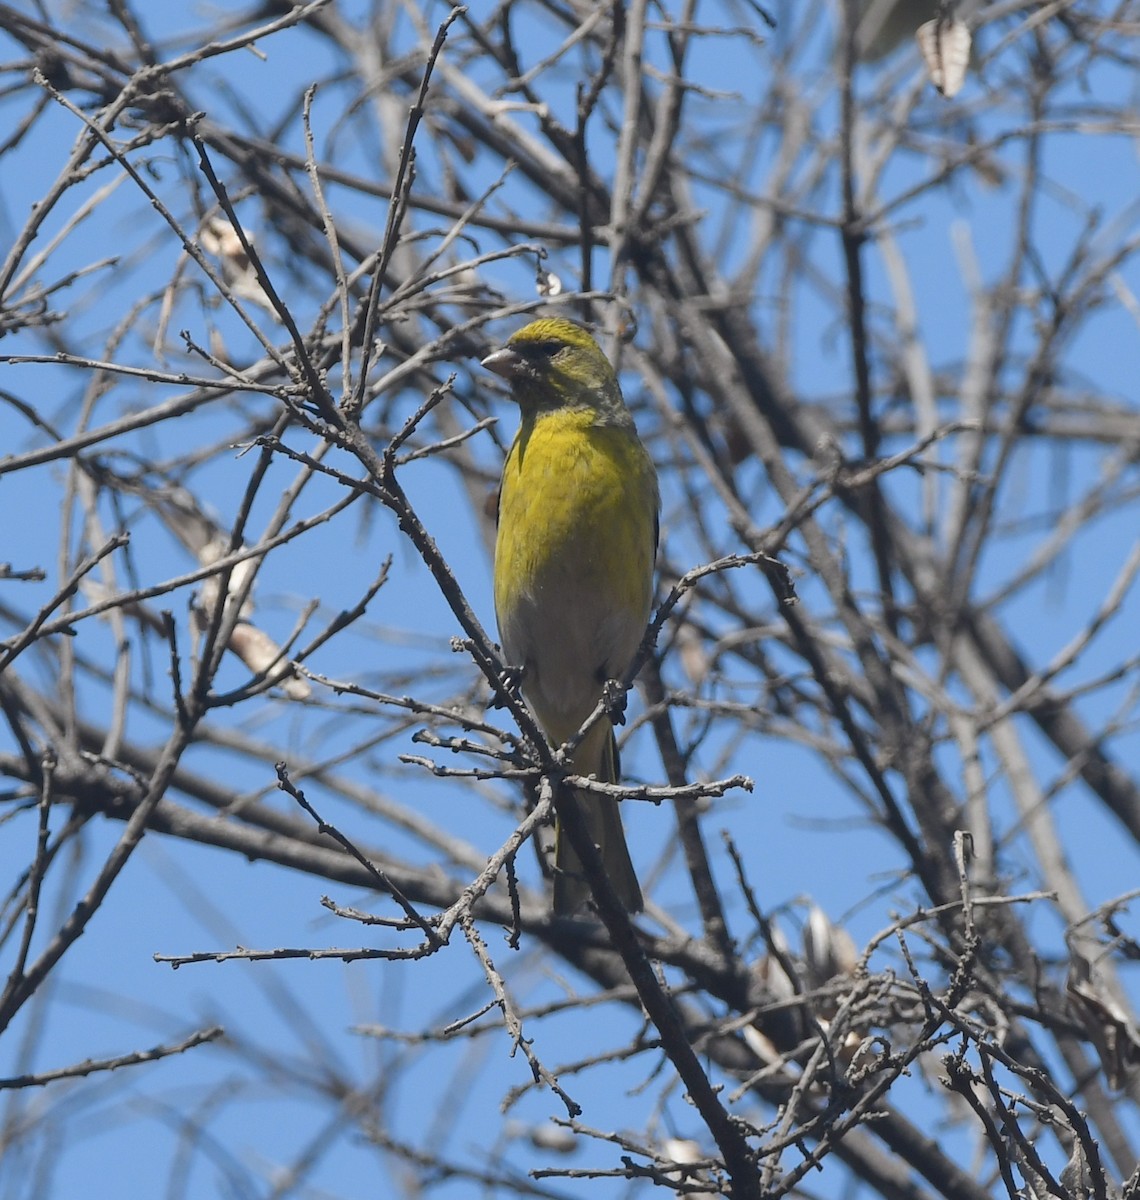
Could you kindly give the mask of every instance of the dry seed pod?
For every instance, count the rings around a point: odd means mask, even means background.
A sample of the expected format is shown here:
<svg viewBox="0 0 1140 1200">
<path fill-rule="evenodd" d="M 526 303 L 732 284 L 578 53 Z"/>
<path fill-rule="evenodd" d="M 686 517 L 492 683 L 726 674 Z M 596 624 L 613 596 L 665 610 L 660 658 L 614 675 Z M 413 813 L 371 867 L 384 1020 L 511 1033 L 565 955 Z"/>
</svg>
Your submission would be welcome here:
<svg viewBox="0 0 1140 1200">
<path fill-rule="evenodd" d="M 198 242 L 206 252 L 218 258 L 221 264 L 223 276 L 237 297 L 253 301 L 271 312 L 275 311 L 273 304 L 261 286 L 256 272 L 237 233 L 228 221 L 219 217 L 212 217 L 206 221 L 199 235 Z"/>
<path fill-rule="evenodd" d="M 850 936 L 842 927 L 835 925 L 819 907 L 813 903 L 809 908 L 808 919 L 803 931 L 804 955 L 810 987 L 820 987 L 835 977 L 852 975 L 858 963 L 858 955 L 853 941 Z"/>
<path fill-rule="evenodd" d="M 295 673 L 292 664 L 282 658 L 281 649 L 270 636 L 252 623 L 253 607 L 251 596 L 247 595 L 240 609 L 239 620 L 234 626 L 227 647 L 255 674 L 271 672 L 274 685 L 281 688 L 292 699 L 305 700 L 312 694 L 309 684 Z M 229 604 L 242 591 L 255 565 L 254 560 L 249 559 L 236 564 L 230 573 L 225 603 Z M 216 607 L 220 597 L 220 575 L 212 575 L 202 581 L 197 617 L 200 621 L 204 613 Z M 226 556 L 230 550 L 228 540 L 219 536 L 203 547 L 198 554 L 200 565 L 208 566 Z"/>
<path fill-rule="evenodd" d="M 1140 1064 L 1140 1034 L 1130 1016 L 1096 981 L 1092 964 L 1070 944 L 1070 965 L 1065 989 L 1070 1011 L 1083 1026 L 1097 1050 L 1109 1087 L 1115 1090 L 1123 1088 Z"/>
<path fill-rule="evenodd" d="M 915 35 L 930 79 L 935 88 L 946 98 L 951 98 L 959 92 L 964 83 L 970 55 L 971 35 L 968 28 L 963 22 L 951 19 L 936 18 L 923 24 L 916 30 Z"/>
</svg>

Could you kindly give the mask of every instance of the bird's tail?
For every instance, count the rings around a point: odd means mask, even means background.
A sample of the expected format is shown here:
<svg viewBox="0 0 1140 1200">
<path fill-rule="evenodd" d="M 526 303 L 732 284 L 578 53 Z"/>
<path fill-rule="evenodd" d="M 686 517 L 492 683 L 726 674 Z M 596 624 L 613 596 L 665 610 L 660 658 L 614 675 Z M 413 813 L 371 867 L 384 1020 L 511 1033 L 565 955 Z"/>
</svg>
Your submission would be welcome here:
<svg viewBox="0 0 1140 1200">
<path fill-rule="evenodd" d="M 577 790 L 573 800 L 585 822 L 591 838 L 599 850 L 606 873 L 620 901 L 629 912 L 640 912 L 643 907 L 642 893 L 630 858 L 617 800 Z M 560 826 L 556 831 L 554 891 L 554 913 L 560 916 L 570 916 L 583 907 L 592 895 L 579 858 Z M 584 775 L 593 773 L 601 782 L 618 782 L 617 750 L 613 731 L 607 723 L 597 726 L 588 734 L 576 757 L 575 770 Z M 596 730 L 603 740 L 599 763 L 588 767 L 584 764 L 593 756 L 588 753 L 588 746 Z"/>
</svg>

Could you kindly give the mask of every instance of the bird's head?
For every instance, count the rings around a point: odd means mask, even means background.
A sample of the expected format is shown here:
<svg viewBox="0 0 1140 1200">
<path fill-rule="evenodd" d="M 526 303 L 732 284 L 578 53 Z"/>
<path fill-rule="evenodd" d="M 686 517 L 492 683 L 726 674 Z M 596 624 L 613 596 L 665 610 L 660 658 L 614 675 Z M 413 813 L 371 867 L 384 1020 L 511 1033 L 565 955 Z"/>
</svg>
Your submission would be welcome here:
<svg viewBox="0 0 1140 1200">
<path fill-rule="evenodd" d="M 629 419 L 614 370 L 593 337 L 580 325 L 561 317 L 537 319 L 513 334 L 503 347 L 482 360 L 482 365 L 508 381 L 513 397 L 525 414 L 571 407 L 592 407 L 606 423 L 626 423 Z"/>
</svg>

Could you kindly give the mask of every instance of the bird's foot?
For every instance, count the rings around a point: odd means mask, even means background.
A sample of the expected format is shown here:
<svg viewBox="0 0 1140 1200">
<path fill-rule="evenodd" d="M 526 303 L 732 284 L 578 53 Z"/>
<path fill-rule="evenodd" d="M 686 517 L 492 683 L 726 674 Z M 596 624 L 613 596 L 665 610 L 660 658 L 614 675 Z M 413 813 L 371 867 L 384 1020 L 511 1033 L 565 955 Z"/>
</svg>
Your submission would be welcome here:
<svg viewBox="0 0 1140 1200">
<path fill-rule="evenodd" d="M 499 676 L 499 686 L 502 693 L 516 700 L 521 700 L 521 685 L 524 674 L 524 668 L 520 666 L 505 665 Z M 506 707 L 506 702 L 502 694 L 496 694 L 492 699 L 489 708 L 494 709 Z"/>
<path fill-rule="evenodd" d="M 601 699 L 612 724 L 616 726 L 621 726 L 625 724 L 625 714 L 627 703 L 627 689 L 617 680 L 609 679 L 604 682 Z"/>
</svg>

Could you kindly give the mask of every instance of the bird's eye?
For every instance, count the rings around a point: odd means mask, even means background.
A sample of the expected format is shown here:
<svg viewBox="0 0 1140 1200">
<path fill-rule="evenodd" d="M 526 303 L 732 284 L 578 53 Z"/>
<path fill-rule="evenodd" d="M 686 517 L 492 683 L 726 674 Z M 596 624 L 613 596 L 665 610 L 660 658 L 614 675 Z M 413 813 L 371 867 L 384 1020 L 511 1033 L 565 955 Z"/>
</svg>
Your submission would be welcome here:
<svg viewBox="0 0 1140 1200">
<path fill-rule="evenodd" d="M 525 349 L 520 347 L 526 357 L 534 359 L 551 359 L 563 348 L 563 343 L 555 339 L 531 342 L 525 344 Z"/>
</svg>

